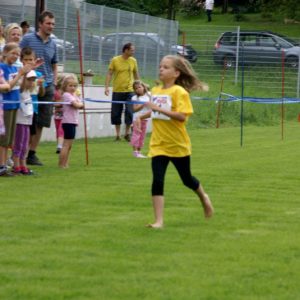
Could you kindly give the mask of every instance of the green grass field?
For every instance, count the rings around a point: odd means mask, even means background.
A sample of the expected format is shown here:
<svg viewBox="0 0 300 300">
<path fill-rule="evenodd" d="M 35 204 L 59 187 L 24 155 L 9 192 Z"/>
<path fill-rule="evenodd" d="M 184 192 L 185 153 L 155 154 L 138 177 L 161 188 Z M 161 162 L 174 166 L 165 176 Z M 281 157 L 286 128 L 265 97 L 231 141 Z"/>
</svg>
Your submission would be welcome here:
<svg viewBox="0 0 300 300">
<path fill-rule="evenodd" d="M 1 196 L 0 299 L 56 299 L 123 299 L 162 299 L 209 299 L 213 300 L 234 299 L 260 300 L 273 299 L 300 299 L 299 281 L 300 277 L 300 207 L 299 170 L 300 124 L 295 121 L 285 125 L 284 141 L 282 140 L 280 126 L 264 127 L 247 126 L 244 130 L 244 146 L 240 148 L 240 129 L 236 127 L 213 129 L 189 129 L 193 145 L 192 166 L 193 173 L 201 179 L 215 206 L 215 216 L 209 221 L 205 220 L 199 203 L 194 194 L 182 185 L 174 168 L 170 165 L 166 178 L 165 194 L 166 198 L 165 227 L 161 230 L 148 229 L 143 226 L 153 220 L 150 193 L 151 174 L 150 159 L 139 160 L 132 157 L 130 146 L 126 142 L 116 143 L 110 138 L 89 140 L 89 166 L 85 166 L 85 154 L 83 140 L 75 141 L 69 169 L 62 170 L 57 167 L 57 157 L 54 143 L 42 143 L 39 155 L 46 166 L 34 168 L 36 175 L 31 177 L 2 178 L 0 182 Z"/>
</svg>

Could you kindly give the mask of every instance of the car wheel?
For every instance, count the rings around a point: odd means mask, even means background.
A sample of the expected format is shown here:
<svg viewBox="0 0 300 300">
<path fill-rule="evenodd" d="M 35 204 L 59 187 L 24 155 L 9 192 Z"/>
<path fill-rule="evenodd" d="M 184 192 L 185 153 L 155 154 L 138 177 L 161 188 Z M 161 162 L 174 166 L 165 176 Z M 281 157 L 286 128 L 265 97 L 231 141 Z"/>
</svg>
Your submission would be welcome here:
<svg viewBox="0 0 300 300">
<path fill-rule="evenodd" d="M 294 68 L 298 68 L 298 65 L 299 61 L 298 57 L 292 56 L 294 57 L 288 57 L 286 60 L 286 65 L 289 67 Z"/>
<path fill-rule="evenodd" d="M 235 59 L 233 55 L 228 55 L 224 57 L 223 60 L 223 66 L 227 67 L 225 68 L 230 68 L 235 67 Z"/>
</svg>

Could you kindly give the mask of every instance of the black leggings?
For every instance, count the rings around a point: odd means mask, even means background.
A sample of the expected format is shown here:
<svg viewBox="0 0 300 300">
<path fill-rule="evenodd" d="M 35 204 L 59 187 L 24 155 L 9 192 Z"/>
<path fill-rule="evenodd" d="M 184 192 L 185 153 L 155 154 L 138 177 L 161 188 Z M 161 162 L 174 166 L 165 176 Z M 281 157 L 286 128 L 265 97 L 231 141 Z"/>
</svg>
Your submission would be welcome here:
<svg viewBox="0 0 300 300">
<path fill-rule="evenodd" d="M 190 156 L 182 157 L 156 156 L 152 158 L 152 171 L 153 175 L 152 190 L 152 196 L 164 195 L 164 180 L 167 167 L 170 161 L 172 162 L 177 170 L 184 185 L 193 190 L 197 190 L 200 184 L 199 180 L 192 176 L 190 166 Z"/>
</svg>

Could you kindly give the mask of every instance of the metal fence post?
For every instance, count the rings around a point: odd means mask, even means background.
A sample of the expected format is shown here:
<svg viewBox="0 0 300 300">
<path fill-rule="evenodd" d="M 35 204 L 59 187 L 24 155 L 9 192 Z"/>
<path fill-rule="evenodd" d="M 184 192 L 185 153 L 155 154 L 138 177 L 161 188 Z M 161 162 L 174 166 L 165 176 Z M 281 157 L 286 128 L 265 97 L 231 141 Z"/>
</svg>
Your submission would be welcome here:
<svg viewBox="0 0 300 300">
<path fill-rule="evenodd" d="M 103 28 L 103 24 L 104 6 L 101 5 L 100 7 L 100 11 L 99 18 L 100 16 L 99 29 L 99 35 L 100 37 L 99 46 L 98 59 L 100 63 L 100 70 L 102 66 L 102 42 Z"/>
<path fill-rule="evenodd" d="M 86 21 L 88 16 L 87 15 L 86 11 L 87 3 L 85 2 L 83 2 L 83 11 L 82 26 L 81 33 L 82 31 L 81 38 L 82 55 L 83 65 L 83 72 L 85 72 L 85 46 L 86 37 L 85 39 L 86 33 Z"/>
<path fill-rule="evenodd" d="M 63 54 L 63 65 L 65 64 L 66 58 L 65 47 L 66 49 L 66 30 L 68 22 L 68 6 L 69 2 L 68 0 L 64 0 L 64 19 L 63 36 L 64 41 L 63 45 L 64 43 Z"/>
<path fill-rule="evenodd" d="M 299 98 L 300 88 L 300 54 L 298 57 L 298 72 L 297 87 L 297 98 Z"/>
<path fill-rule="evenodd" d="M 120 31 L 120 9 L 117 9 L 117 15 L 116 30 L 117 35 L 116 36 L 115 50 L 115 54 L 113 55 L 117 55 L 119 50 L 118 51 L 119 47 L 119 34 L 118 34 Z"/>
<path fill-rule="evenodd" d="M 21 19 L 22 21 L 25 20 L 25 1 L 27 0 L 22 0 L 22 6 L 21 15 Z"/>
<path fill-rule="evenodd" d="M 146 69 L 146 55 L 147 47 L 146 43 L 142 46 L 144 47 L 143 52 L 143 74 L 145 77 Z M 149 17 L 147 14 L 145 17 L 145 27 L 144 31 L 146 36 L 148 35 L 148 31 Z"/>
<path fill-rule="evenodd" d="M 237 47 L 236 54 L 235 71 L 235 84 L 239 83 L 238 82 L 238 73 L 239 61 L 239 57 L 240 35 L 240 26 L 238 26 L 237 29 Z"/>
</svg>

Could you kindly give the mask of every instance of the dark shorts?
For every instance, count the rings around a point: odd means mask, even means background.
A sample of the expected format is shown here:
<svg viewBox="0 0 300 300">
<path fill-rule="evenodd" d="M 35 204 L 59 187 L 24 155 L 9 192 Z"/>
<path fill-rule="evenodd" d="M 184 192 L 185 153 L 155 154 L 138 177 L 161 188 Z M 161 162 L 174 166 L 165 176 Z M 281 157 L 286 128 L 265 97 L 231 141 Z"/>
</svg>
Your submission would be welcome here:
<svg viewBox="0 0 300 300">
<path fill-rule="evenodd" d="M 76 124 L 63 123 L 62 126 L 64 133 L 64 139 L 75 139 L 76 131 Z"/>
<path fill-rule="evenodd" d="M 36 133 L 36 127 L 37 119 L 37 115 L 35 112 L 33 115 L 32 124 L 30 126 L 30 135 L 35 135 Z"/>
<path fill-rule="evenodd" d="M 130 125 L 132 124 L 133 114 L 133 105 L 131 104 L 116 103 L 112 103 L 111 112 L 111 124 L 114 125 L 121 125 L 122 121 L 121 121 L 123 109 L 125 104 L 125 123 L 126 125 Z M 113 92 L 112 97 L 112 101 L 124 101 L 128 102 L 131 101 L 132 96 L 133 97 L 134 93 L 130 92 Z"/>
<path fill-rule="evenodd" d="M 5 147 L 11 147 L 14 141 L 16 125 L 16 122 L 17 110 L 4 110 L 4 116 L 5 133 L 4 135 L 0 135 L 0 146 Z"/>
<path fill-rule="evenodd" d="M 36 120 L 36 126 L 39 127 L 45 127 L 50 128 L 51 124 L 51 121 L 53 113 L 53 104 L 40 104 L 39 102 L 38 107 L 38 112 Z M 45 95 L 42 97 L 38 97 L 38 101 L 41 102 L 51 102 L 53 101 L 54 93 L 54 87 L 55 86 L 51 85 L 45 88 Z"/>
</svg>

